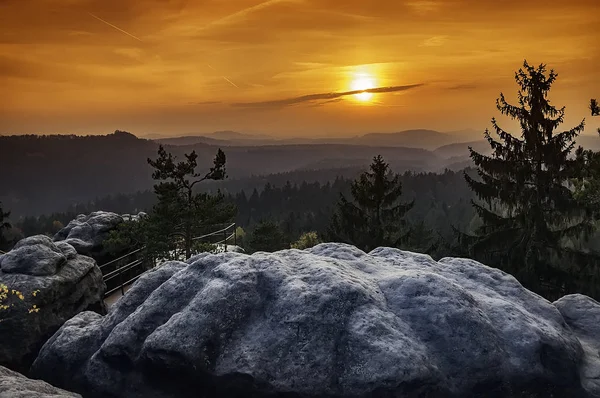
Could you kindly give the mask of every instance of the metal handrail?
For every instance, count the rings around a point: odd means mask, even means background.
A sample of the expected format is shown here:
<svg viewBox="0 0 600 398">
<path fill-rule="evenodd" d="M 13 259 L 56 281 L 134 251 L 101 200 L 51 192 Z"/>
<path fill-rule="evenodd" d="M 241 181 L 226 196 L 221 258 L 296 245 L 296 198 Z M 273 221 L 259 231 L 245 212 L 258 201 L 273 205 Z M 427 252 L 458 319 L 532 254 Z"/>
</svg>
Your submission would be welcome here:
<svg viewBox="0 0 600 398">
<path fill-rule="evenodd" d="M 237 243 L 236 234 L 236 223 L 234 222 L 219 230 L 207 234 L 192 238 L 192 241 L 195 241 L 223 233 L 225 238 L 213 244 L 217 245 L 221 244 L 225 244 L 232 239 Z M 122 278 L 124 273 L 144 264 L 144 259 L 138 258 L 103 275 L 104 283 L 117 277 Z M 125 282 L 121 281 L 119 286 L 117 286 L 105 292 L 105 297 L 106 297 L 120 289 L 123 296 L 124 294 L 124 288 L 140 277 L 148 271 L 144 271 Z M 111 265 L 116 264 L 120 261 L 125 259 L 146 249 L 146 245 L 140 248 L 119 257 L 100 266 L 101 269 Z M 228 236 L 226 232 L 232 228 L 233 228 L 233 232 Z"/>
<path fill-rule="evenodd" d="M 140 248 L 124 255 L 116 259 L 114 259 L 98 267 L 101 268 L 102 270 L 102 268 L 113 264 L 128 257 L 141 251 L 146 248 L 144 246 Z"/>
<path fill-rule="evenodd" d="M 107 297 L 111 295 L 113 293 L 119 290 L 122 290 L 122 296 L 124 293 L 124 287 L 132 283 L 136 280 L 140 278 L 145 273 L 142 273 L 125 282 L 120 286 L 118 286 L 106 292 L 105 293 L 105 297 Z"/>
<path fill-rule="evenodd" d="M 145 246 L 128 253 L 123 255 L 104 264 L 98 267 L 102 268 L 113 264 L 143 250 L 147 247 Z M 213 236 L 226 231 L 236 225 L 236 223 L 231 223 L 224 228 L 220 230 L 212 232 L 211 233 L 192 238 L 192 242 L 198 240 L 208 237 Z M 235 237 L 235 231 L 225 240 L 229 240 L 231 237 Z M 221 242 L 216 243 L 220 244 Z"/>
<path fill-rule="evenodd" d="M 232 234 L 228 236 L 224 239 L 218 242 L 214 243 L 214 245 L 224 244 L 228 241 L 235 237 L 235 233 L 232 233 Z"/>
<path fill-rule="evenodd" d="M 217 235 L 217 234 L 225 232 L 232 227 L 236 225 L 236 223 L 233 223 L 220 230 L 204 235 L 192 238 L 192 242 L 193 241 L 205 238 L 211 236 Z M 231 235 L 235 235 L 235 231 L 234 233 Z"/>
<path fill-rule="evenodd" d="M 108 273 L 103 276 L 103 279 L 106 281 L 111 279 L 121 273 L 130 269 L 142 263 L 144 261 L 139 259 L 120 267 L 115 270 Z"/>
</svg>

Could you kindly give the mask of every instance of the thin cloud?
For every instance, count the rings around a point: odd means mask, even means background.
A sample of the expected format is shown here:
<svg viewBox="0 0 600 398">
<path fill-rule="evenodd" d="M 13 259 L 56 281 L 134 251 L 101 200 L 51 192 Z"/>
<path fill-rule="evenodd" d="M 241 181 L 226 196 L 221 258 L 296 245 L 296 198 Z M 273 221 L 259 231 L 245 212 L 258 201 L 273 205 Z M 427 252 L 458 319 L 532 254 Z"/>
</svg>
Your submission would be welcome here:
<svg viewBox="0 0 600 398">
<path fill-rule="evenodd" d="M 448 40 L 448 36 L 434 36 L 424 40 L 421 44 L 421 46 L 428 47 L 436 47 L 443 46 Z"/>
<path fill-rule="evenodd" d="M 405 4 L 415 11 L 420 14 L 424 14 L 436 11 L 440 8 L 440 3 L 435 1 L 423 0 L 416 1 L 412 1 Z"/>
<path fill-rule="evenodd" d="M 319 107 L 323 106 L 327 104 L 336 103 L 344 101 L 344 99 L 342 98 L 334 98 L 336 99 L 332 99 L 319 102 L 317 102 L 307 105 L 310 107 Z"/>
<path fill-rule="evenodd" d="M 252 13 L 263 9 L 279 3 L 292 2 L 296 0 L 267 0 L 256 5 L 243 9 L 219 19 L 211 22 L 203 27 L 203 29 L 208 29 L 212 27 L 221 25 L 225 25 L 241 20 L 246 16 Z"/>
<path fill-rule="evenodd" d="M 291 98 L 259 102 L 237 103 L 232 104 L 232 106 L 241 107 L 276 107 L 289 106 L 307 102 L 312 102 L 325 100 L 325 102 L 341 98 L 347 96 L 363 93 L 387 93 L 405 91 L 422 86 L 422 84 L 418 84 L 399 86 L 381 87 L 363 90 L 356 90 L 341 92 L 337 92 L 312 94 Z"/>
</svg>

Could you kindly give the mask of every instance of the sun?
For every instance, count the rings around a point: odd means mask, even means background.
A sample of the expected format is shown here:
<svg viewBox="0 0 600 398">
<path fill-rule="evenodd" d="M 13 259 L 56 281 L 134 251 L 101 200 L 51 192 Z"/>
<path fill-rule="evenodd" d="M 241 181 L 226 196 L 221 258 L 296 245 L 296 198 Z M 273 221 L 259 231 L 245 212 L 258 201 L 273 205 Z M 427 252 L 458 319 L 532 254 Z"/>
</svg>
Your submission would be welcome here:
<svg viewBox="0 0 600 398">
<path fill-rule="evenodd" d="M 351 90 L 354 91 L 371 89 L 376 87 L 373 77 L 367 74 L 357 74 L 354 79 L 351 83 Z M 366 92 L 361 92 L 363 93 L 354 94 L 354 97 L 358 100 L 363 102 L 367 102 L 372 99 L 374 93 Z"/>
</svg>

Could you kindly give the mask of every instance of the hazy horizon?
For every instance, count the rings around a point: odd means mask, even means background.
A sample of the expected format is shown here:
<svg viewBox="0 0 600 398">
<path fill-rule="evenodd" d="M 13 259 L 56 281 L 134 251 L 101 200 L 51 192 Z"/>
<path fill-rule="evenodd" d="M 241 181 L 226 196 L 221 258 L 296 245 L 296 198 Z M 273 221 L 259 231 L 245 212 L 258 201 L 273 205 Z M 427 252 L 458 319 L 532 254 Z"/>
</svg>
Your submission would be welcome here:
<svg viewBox="0 0 600 398">
<path fill-rule="evenodd" d="M 345 139 L 359 137 L 369 134 L 393 134 L 419 130 L 428 130 L 450 135 L 462 140 L 456 141 L 456 143 L 460 143 L 479 140 L 484 140 L 483 134 L 486 128 L 480 129 L 468 128 L 464 129 L 448 131 L 425 128 L 418 128 L 402 130 L 376 131 L 364 131 L 355 133 L 341 132 L 331 132 L 312 135 L 304 135 L 300 133 L 282 136 L 272 132 L 245 130 L 240 131 L 228 130 L 200 131 L 192 131 L 170 134 L 158 132 L 141 132 L 129 131 L 118 128 L 109 131 L 93 132 L 82 131 L 80 132 L 36 132 L 8 133 L 0 132 L 0 136 L 37 135 L 41 135 L 45 136 L 56 135 L 99 136 L 112 134 L 118 130 L 130 133 L 141 139 L 157 140 L 162 139 L 184 137 L 210 137 L 217 133 L 226 132 L 232 132 L 254 137 L 248 138 L 255 138 L 259 136 L 263 136 L 265 140 L 279 140 L 284 141 L 298 139 L 316 140 L 339 139 Z M 589 117 L 586 121 L 586 130 L 580 135 L 588 137 L 599 136 L 595 127 L 590 127 L 594 123 L 588 123 Z M 492 127 L 487 127 L 490 131 Z"/>
<path fill-rule="evenodd" d="M 0 132 L 0 136 L 33 135 L 66 135 L 89 136 L 96 136 L 112 134 L 116 131 L 124 131 L 132 134 L 139 138 L 151 139 L 185 137 L 204 136 L 208 137 L 222 133 L 235 133 L 254 138 L 277 139 L 285 140 L 294 139 L 338 139 L 358 137 L 369 134 L 392 134 L 422 130 L 439 132 L 443 134 L 454 135 L 483 134 L 484 129 L 479 130 L 470 128 L 449 131 L 445 131 L 418 127 L 420 128 L 391 130 L 383 131 L 364 131 L 355 133 L 351 133 L 342 131 L 334 132 L 328 132 L 312 135 L 306 135 L 301 133 L 291 134 L 282 137 L 275 132 L 270 132 L 258 130 L 227 130 L 223 129 L 202 131 L 191 131 L 180 133 L 169 134 L 165 132 L 142 132 L 130 131 L 119 128 L 116 128 L 109 131 L 93 132 L 84 131 L 78 132 L 51 132 L 53 131 L 36 132 L 10 133 Z"/>
</svg>

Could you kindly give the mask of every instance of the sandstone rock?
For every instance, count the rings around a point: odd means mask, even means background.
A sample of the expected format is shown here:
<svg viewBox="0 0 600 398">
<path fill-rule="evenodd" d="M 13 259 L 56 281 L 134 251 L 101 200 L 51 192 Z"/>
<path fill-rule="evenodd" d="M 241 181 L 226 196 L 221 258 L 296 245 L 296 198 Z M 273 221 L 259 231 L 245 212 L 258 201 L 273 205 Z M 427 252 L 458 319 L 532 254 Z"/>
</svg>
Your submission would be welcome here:
<svg viewBox="0 0 600 398">
<path fill-rule="evenodd" d="M 0 263 L 3 272 L 10 273 L 18 273 L 30 275 L 50 275 L 56 273 L 58 267 L 67 259 L 59 247 L 55 245 L 49 237 L 42 235 L 38 235 L 21 239 L 10 252 L 4 255 Z"/>
<path fill-rule="evenodd" d="M 124 221 L 123 217 L 117 214 L 110 212 L 98 211 L 93 212 L 88 215 L 80 215 L 57 233 L 54 237 L 54 241 L 65 241 L 72 245 L 76 249 L 78 253 L 91 256 L 98 259 L 105 256 L 102 243 L 107 237 L 110 231 L 114 229 Z"/>
<path fill-rule="evenodd" d="M 574 294 L 563 297 L 554 303 L 561 313 L 566 321 L 580 341 L 583 347 L 584 353 L 580 374 L 584 388 L 592 397 L 600 396 L 600 303 L 589 297 L 578 294 Z"/>
<path fill-rule="evenodd" d="M 91 242 L 87 242 L 77 238 L 69 238 L 63 241 L 73 247 L 76 252 L 82 254 L 87 255 L 91 255 L 93 250 L 95 248 L 93 243 Z M 99 250 L 99 247 L 95 247 L 98 248 Z"/>
<path fill-rule="evenodd" d="M 141 277 L 104 317 L 87 312 L 72 318 L 45 344 L 31 370 L 34 375 L 56 385 L 92 397 L 196 397 L 245 396 L 360 397 L 374 396 L 431 397 L 536 397 L 586 397 L 580 383 L 579 366 L 585 352 L 556 306 L 522 287 L 513 276 L 468 259 L 445 258 L 437 262 L 427 256 L 382 247 L 368 254 L 346 244 L 322 244 L 310 249 L 248 255 L 235 253 L 202 254 L 191 259 L 189 265 L 173 261 Z"/>
<path fill-rule="evenodd" d="M 77 252 L 73 246 L 64 241 L 58 241 L 60 242 L 56 242 L 56 247 L 60 249 L 63 255 L 68 259 L 72 259 L 76 257 L 78 253 Z"/>
<path fill-rule="evenodd" d="M 53 242 L 52 239 L 47 236 L 43 235 L 37 235 L 33 236 L 27 237 L 20 240 L 14 245 L 13 250 L 23 247 L 38 244 L 44 245 L 49 247 L 55 251 L 60 252 L 57 247 Z"/>
<path fill-rule="evenodd" d="M 43 276 L 51 275 L 56 273 L 60 265 L 66 261 L 66 258 L 60 250 L 56 246 L 52 247 L 42 244 L 33 244 L 31 245 L 22 246 L 12 250 L 3 256 L 1 266 L 3 273 L 10 273 Z"/>
<path fill-rule="evenodd" d="M 8 309 L 0 311 L 0 365 L 26 373 L 41 347 L 65 321 L 82 311 L 91 309 L 101 312 L 105 311 L 103 301 L 105 287 L 100 270 L 93 259 L 76 254 L 74 248 L 63 242 L 55 244 L 46 236 L 35 236 L 20 241 L 13 249 L 0 259 L 0 284 L 6 285 L 9 289 L 21 292 L 23 297 L 22 301 L 17 295 L 10 294 L 4 304 L 11 305 Z M 40 310 L 35 311 L 34 306 Z"/>
<path fill-rule="evenodd" d="M 0 366 L 0 398 L 30 398 L 34 397 L 39 398 L 68 398 L 81 397 L 81 395 L 59 389 L 43 381 L 29 379 L 23 375 Z"/>
<path fill-rule="evenodd" d="M 98 211 L 85 215 L 79 215 L 66 226 L 57 233 L 54 237 L 55 242 L 62 241 L 66 242 L 75 248 L 77 253 L 93 257 L 100 265 L 112 259 L 113 255 L 107 252 L 104 248 L 103 242 L 108 236 L 111 231 L 117 228 L 117 226 L 125 221 L 138 221 L 141 217 L 145 217 L 146 213 L 141 212 L 136 215 L 119 215 L 115 213 L 102 211 Z"/>
</svg>

